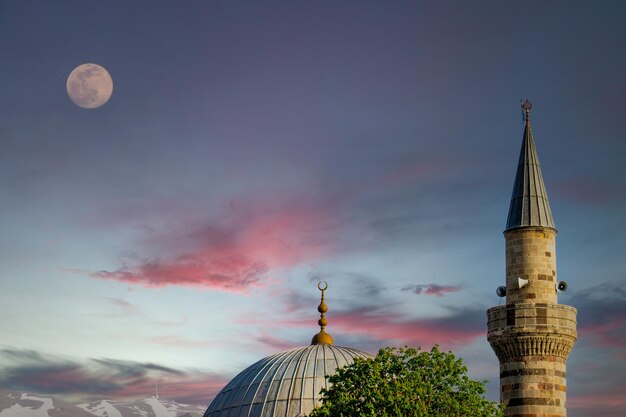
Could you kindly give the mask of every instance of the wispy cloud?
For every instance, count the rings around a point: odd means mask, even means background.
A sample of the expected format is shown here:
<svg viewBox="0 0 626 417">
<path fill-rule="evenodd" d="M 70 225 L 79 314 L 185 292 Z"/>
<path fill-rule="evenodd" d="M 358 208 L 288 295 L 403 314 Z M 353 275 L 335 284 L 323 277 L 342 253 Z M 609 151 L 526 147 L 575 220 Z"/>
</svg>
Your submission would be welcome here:
<svg viewBox="0 0 626 417">
<path fill-rule="evenodd" d="M 421 295 L 421 294 L 434 296 L 441 297 L 448 293 L 457 292 L 462 290 L 462 286 L 450 286 L 434 284 L 419 284 L 417 285 L 409 285 L 402 288 L 401 290 L 407 292 L 412 292 L 416 294 Z"/>
<path fill-rule="evenodd" d="M 579 337 L 584 337 L 598 347 L 615 349 L 622 359 L 626 361 L 626 291 L 621 285 L 613 284 L 607 284 L 590 288 L 573 296 L 570 303 L 578 308 L 578 327 Z"/>
<path fill-rule="evenodd" d="M 142 363 L 109 359 L 93 359 L 81 362 L 45 355 L 35 351 L 6 348 L 0 350 L 0 385 L 5 389 L 61 396 L 86 401 L 106 398 L 113 399 L 142 398 L 153 394 L 155 381 L 159 380 L 159 391 L 165 397 L 184 403 L 207 405 L 216 394 L 229 380 L 229 376 L 208 373 L 195 370 L 180 370 L 152 363 Z"/>
<path fill-rule="evenodd" d="M 149 338 L 147 341 L 152 344 L 156 344 L 169 347 L 184 348 L 210 348 L 223 345 L 223 343 L 220 343 L 209 340 L 197 339 L 193 339 L 170 335 L 165 336 L 157 336 Z"/>
<path fill-rule="evenodd" d="M 400 313 L 388 312 L 365 307 L 356 310 L 335 313 L 332 317 L 333 327 L 347 334 L 358 335 L 372 339 L 382 341 L 386 344 L 406 344 L 416 346 L 429 346 L 437 344 L 447 347 L 452 347 L 467 343 L 486 334 L 483 311 L 467 309 L 451 310 L 449 315 L 443 317 L 429 318 L 412 318 Z"/>
<path fill-rule="evenodd" d="M 293 343 L 293 341 L 277 337 L 266 332 L 261 333 L 263 334 L 257 336 L 254 338 L 261 346 L 263 350 L 267 350 L 271 354 L 293 348 L 302 344 L 297 344 Z"/>
<path fill-rule="evenodd" d="M 117 298 L 112 298 L 106 297 L 105 299 L 112 305 L 116 308 L 117 311 L 108 313 L 100 314 L 101 317 L 116 318 L 125 318 L 141 314 L 139 310 L 136 306 L 129 302 L 125 300 Z"/>
</svg>

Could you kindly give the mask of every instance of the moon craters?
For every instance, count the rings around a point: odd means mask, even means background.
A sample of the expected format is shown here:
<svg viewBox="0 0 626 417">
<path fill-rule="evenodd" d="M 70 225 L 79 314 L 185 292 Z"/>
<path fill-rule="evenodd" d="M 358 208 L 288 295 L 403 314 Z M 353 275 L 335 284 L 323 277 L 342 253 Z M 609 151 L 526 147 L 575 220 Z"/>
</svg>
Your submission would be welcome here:
<svg viewBox="0 0 626 417">
<path fill-rule="evenodd" d="M 99 65 L 91 63 L 88 63 L 77 66 L 69 75 L 66 86 L 69 98 L 79 107 L 87 109 L 94 109 L 103 105 L 108 101 L 112 94 L 113 88 L 113 82 L 111 77 L 107 70 Z"/>
</svg>

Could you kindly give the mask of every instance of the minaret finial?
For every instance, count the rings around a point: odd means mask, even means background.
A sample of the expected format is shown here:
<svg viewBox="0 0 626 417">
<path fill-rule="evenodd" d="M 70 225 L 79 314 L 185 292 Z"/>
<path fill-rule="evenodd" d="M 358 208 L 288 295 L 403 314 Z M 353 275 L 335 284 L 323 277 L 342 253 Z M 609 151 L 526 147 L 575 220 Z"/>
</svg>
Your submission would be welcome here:
<svg viewBox="0 0 626 417">
<path fill-rule="evenodd" d="M 530 126 L 530 113 L 532 108 L 532 104 L 527 98 L 522 104 L 521 106 L 524 113 L 524 121 L 526 122 L 526 126 Z"/>
<path fill-rule="evenodd" d="M 328 310 L 328 308 L 324 301 L 325 301 L 324 295 L 325 291 L 328 287 L 327 281 L 320 281 L 318 284 L 318 288 L 321 292 L 321 300 L 318 308 L 321 318 L 317 321 L 320 326 L 320 332 L 316 334 L 313 338 L 311 343 L 312 345 L 323 344 L 327 344 L 331 345 L 334 344 L 333 338 L 329 334 L 325 332 L 325 328 L 327 324 L 327 319 L 325 318 L 325 314 Z"/>
</svg>

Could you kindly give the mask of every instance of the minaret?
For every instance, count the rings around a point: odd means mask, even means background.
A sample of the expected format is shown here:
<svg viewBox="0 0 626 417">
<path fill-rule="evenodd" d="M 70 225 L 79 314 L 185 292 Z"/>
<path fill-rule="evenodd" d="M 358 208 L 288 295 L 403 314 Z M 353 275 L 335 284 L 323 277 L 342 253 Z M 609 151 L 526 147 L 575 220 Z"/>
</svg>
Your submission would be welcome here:
<svg viewBox="0 0 626 417">
<path fill-rule="evenodd" d="M 506 244 L 506 291 L 498 290 L 500 296 L 506 295 L 506 304 L 488 309 L 488 340 L 499 359 L 500 367 L 500 400 L 506 406 L 505 417 L 555 417 L 566 416 L 566 360 L 576 340 L 576 309 L 570 306 L 558 304 L 557 291 L 566 289 L 566 284 L 557 282 L 555 244 L 556 232 L 541 172 L 530 124 L 531 102 L 525 101 L 522 105 L 526 121 L 522 146 L 504 235 Z"/>
</svg>

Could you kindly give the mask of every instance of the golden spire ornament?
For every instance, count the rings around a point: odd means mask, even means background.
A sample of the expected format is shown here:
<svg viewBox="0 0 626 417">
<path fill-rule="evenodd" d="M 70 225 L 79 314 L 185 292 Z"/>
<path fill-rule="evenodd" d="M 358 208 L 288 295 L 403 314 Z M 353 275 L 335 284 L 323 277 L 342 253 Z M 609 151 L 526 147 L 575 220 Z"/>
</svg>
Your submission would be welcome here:
<svg viewBox="0 0 626 417">
<path fill-rule="evenodd" d="M 327 319 L 325 318 L 325 314 L 328 310 L 328 308 L 324 301 L 324 293 L 328 286 L 327 282 L 322 281 L 318 283 L 318 288 L 321 292 L 321 301 L 318 307 L 318 311 L 321 316 L 317 323 L 320 325 L 320 332 L 315 335 L 312 339 L 311 345 L 321 345 L 325 344 L 332 345 L 334 344 L 333 338 L 329 334 L 325 332 L 325 328 L 327 324 Z"/>
</svg>

